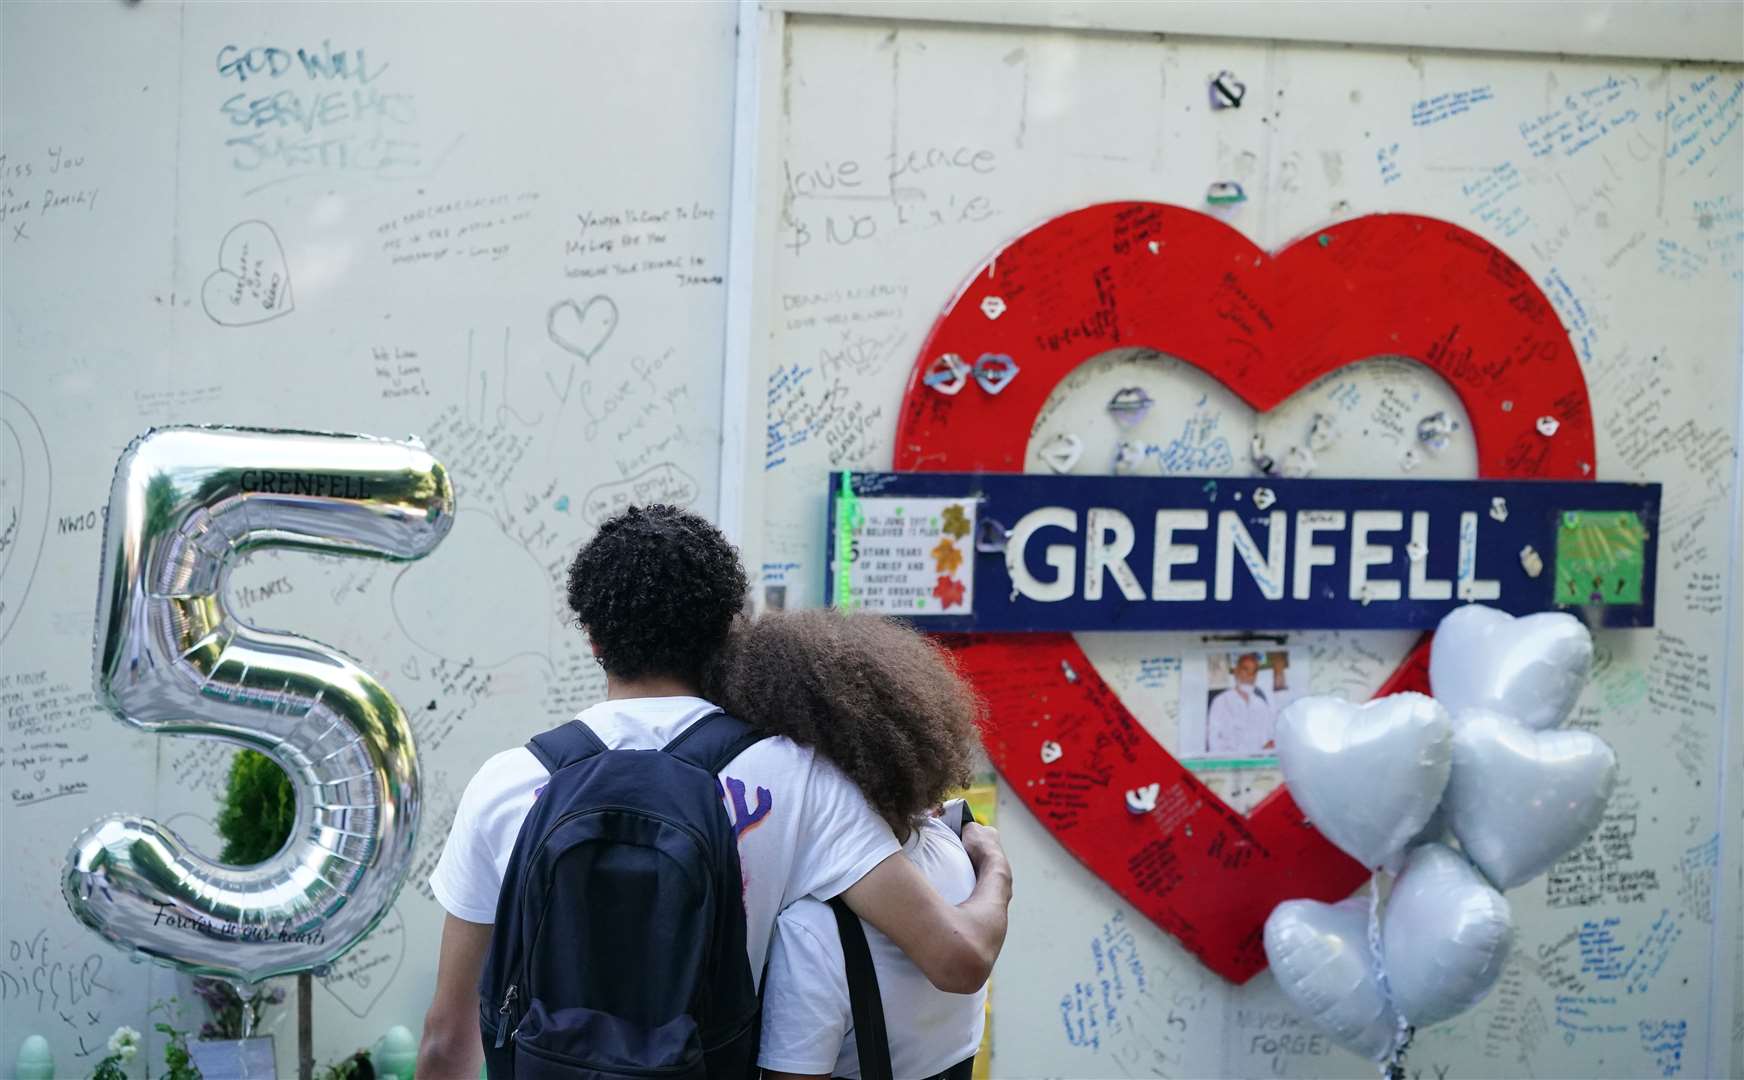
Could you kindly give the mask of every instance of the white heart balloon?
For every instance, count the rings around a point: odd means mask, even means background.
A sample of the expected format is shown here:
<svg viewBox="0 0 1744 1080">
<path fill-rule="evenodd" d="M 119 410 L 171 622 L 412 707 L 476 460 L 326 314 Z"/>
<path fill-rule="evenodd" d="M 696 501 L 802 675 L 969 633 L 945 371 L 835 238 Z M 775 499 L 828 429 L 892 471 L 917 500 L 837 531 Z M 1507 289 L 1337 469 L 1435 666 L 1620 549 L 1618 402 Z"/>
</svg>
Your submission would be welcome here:
<svg viewBox="0 0 1744 1080">
<path fill-rule="evenodd" d="M 1576 846 L 1599 824 L 1616 780 L 1616 757 L 1610 746 L 1594 734 L 1575 731 L 1535 731 L 1493 711 L 1470 708 L 1455 716 L 1452 774 L 1444 800 L 1450 827 L 1466 853 L 1497 889 L 1507 890 L 1531 880 Z"/>
<path fill-rule="evenodd" d="M 1381 867 L 1389 874 L 1396 877 L 1402 872 L 1411 853 L 1424 844 L 1444 844 L 1450 842 L 1444 803 L 1437 805 L 1427 823 L 1420 830 L 1407 840 L 1401 849 L 1392 856 Z"/>
<path fill-rule="evenodd" d="M 1311 822 L 1333 843 L 1369 868 L 1381 866 L 1427 824 L 1441 799 L 1449 777 L 1451 728 L 1447 712 L 1434 700 L 1421 694 L 1403 692 L 1356 706 L 1334 697 L 1308 697 L 1291 704 L 1278 718 L 1275 738 L 1278 757 L 1288 790 Z"/>
<path fill-rule="evenodd" d="M 1307 1020 L 1345 1048 L 1376 1061 L 1390 1054 L 1399 1020 L 1375 976 L 1375 965 L 1367 934 L 1367 904 L 1357 899 L 1330 905 L 1310 900 L 1290 900 L 1277 905 L 1265 923 L 1263 939 L 1268 962 L 1280 988 Z"/>
<path fill-rule="evenodd" d="M 1452 714 L 1474 707 L 1496 710 L 1536 730 L 1556 727 L 1570 714 L 1590 672 L 1593 654 L 1591 634 L 1577 618 L 1562 612 L 1545 612 L 1517 618 L 1497 609 L 1468 604 L 1443 617 L 1432 640 L 1429 668 L 1432 693 Z"/>
<path fill-rule="evenodd" d="M 1388 986 L 1393 1004 L 1409 1023 L 1419 1027 L 1447 1020 L 1473 1007 L 1489 992 L 1501 974 L 1515 935 L 1510 905 L 1461 855 L 1440 844 L 1428 844 L 1412 849 L 1403 872 L 1393 887 L 1382 921 L 1383 956 Z"/>
</svg>

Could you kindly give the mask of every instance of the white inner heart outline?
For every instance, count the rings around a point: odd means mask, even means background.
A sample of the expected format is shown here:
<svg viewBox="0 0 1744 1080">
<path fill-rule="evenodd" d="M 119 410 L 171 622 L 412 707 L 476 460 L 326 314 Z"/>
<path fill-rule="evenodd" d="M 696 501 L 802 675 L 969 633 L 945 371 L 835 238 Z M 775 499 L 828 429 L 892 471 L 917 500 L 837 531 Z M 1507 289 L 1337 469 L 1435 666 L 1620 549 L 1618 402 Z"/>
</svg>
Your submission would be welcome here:
<svg viewBox="0 0 1744 1080">
<path fill-rule="evenodd" d="M 1052 472 L 1044 453 L 1057 437 L 1072 435 L 1080 440 L 1085 461 L 1099 463 L 1072 475 L 1112 474 L 1118 442 L 1145 441 L 1159 448 L 1131 470 L 1131 475 L 1187 475 L 1248 480 L 1260 477 L 1248 454 L 1256 433 L 1277 461 L 1312 461 L 1311 476 L 1475 479 L 1478 463 L 1465 408 L 1452 387 L 1422 365 L 1401 358 L 1359 358 L 1302 388 L 1270 410 L 1259 414 L 1219 381 L 1188 362 L 1144 348 L 1122 348 L 1088 359 L 1062 380 L 1039 410 L 1026 451 L 1025 472 Z M 1165 748 L 1176 750 L 1175 726 L 1167 719 L 1179 714 L 1179 674 L 1140 678 L 1141 660 L 1204 648 L 1197 633 L 1076 634 L 1076 641 L 1125 705 Z M 1390 676 L 1420 637 L 1416 631 L 1291 633 L 1290 644 L 1322 643 L 1340 658 L 1337 670 L 1326 665 L 1316 677 L 1316 687 L 1361 701 Z M 1417 419 L 1440 410 L 1461 425 L 1447 449 L 1422 461 L 1409 475 L 1395 466 L 1399 451 L 1414 441 Z M 1258 773 L 1200 774 L 1226 803 L 1245 813 L 1281 782 L 1277 770 Z M 1145 390 L 1154 401 L 1148 413 L 1128 429 L 1114 422 L 1105 408 L 1119 390 L 1134 387 Z M 1377 573 L 1402 579 L 1409 573 L 1408 534 L 1382 534 L 1395 547 L 1394 560 Z M 1206 483 L 1207 509 L 1229 505 L 1227 491 Z M 1399 400 L 1413 402 L 1411 414 L 1396 416 Z M 1319 416 L 1318 440 L 1331 444 L 1309 450 Z M 1391 430 L 1373 418 L 1377 412 L 1395 426 Z"/>
</svg>

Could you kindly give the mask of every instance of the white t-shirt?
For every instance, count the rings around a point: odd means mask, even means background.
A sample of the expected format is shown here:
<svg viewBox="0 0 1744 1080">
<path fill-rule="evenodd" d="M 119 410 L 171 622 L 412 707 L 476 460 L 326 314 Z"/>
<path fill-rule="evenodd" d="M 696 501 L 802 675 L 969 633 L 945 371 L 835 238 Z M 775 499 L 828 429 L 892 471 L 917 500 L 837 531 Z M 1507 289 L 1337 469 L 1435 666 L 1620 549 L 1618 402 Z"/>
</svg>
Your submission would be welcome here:
<svg viewBox="0 0 1744 1080">
<path fill-rule="evenodd" d="M 834 913 L 825 903 L 802 899 L 781 913 L 769 958 L 759 1062 L 762 1069 L 857 1078 L 860 1074 L 843 950 Z M 972 1056 L 982 1041 L 986 987 L 966 996 L 938 991 L 891 940 L 871 926 L 863 923 L 878 982 L 889 1040 L 894 1077 L 930 1077 Z M 946 901 L 955 905 L 967 899 L 976 884 L 973 868 L 958 836 L 935 817 L 913 832 L 902 850 Z"/>
<path fill-rule="evenodd" d="M 900 847 L 888 826 L 870 807 L 859 788 L 827 760 L 783 737 L 773 737 L 757 743 L 735 758 L 720 774 L 724 801 L 738 838 L 747 922 L 747 949 L 754 977 L 761 979 L 770 937 L 778 914 L 786 906 L 809 895 L 826 900 L 843 892 Z M 550 774 L 524 746 L 497 754 L 486 762 L 466 787 L 430 886 L 441 906 L 456 917 L 473 923 L 493 923 L 502 884 L 519 829 Z M 577 715 L 610 749 L 657 750 L 716 707 L 698 697 L 612 699 L 592 706 Z"/>
<path fill-rule="evenodd" d="M 1267 745 L 1274 741 L 1276 716 L 1294 695 L 1288 691 L 1262 691 L 1255 685 L 1242 686 L 1238 684 L 1223 691 L 1212 699 L 1207 719 L 1208 750 L 1215 753 L 1268 753 Z"/>
</svg>

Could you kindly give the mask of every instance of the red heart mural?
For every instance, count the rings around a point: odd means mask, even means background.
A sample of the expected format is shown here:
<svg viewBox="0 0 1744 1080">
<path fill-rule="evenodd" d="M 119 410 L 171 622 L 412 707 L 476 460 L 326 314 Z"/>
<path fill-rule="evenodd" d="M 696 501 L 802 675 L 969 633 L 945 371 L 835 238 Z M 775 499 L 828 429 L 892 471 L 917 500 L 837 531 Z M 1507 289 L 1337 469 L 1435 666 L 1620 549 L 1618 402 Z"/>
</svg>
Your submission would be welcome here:
<svg viewBox="0 0 1744 1080">
<path fill-rule="evenodd" d="M 1458 393 L 1472 422 L 1480 476 L 1579 479 L 1593 475 L 1593 425 L 1583 375 L 1555 311 L 1526 273 L 1495 246 L 1457 225 L 1413 215 L 1377 215 L 1346 221 L 1305 237 L 1271 257 L 1226 223 L 1189 209 L 1128 201 L 1092 206 L 1049 221 L 1005 248 L 979 270 L 935 325 L 915 362 L 898 427 L 894 469 L 917 471 L 1020 471 L 1037 413 L 1061 380 L 1085 360 L 1117 347 L 1144 346 L 1181 358 L 1220 380 L 1257 411 L 1268 410 L 1319 377 L 1352 362 L 1379 356 L 1408 356 L 1440 374 Z M 1227 806 L 1150 737 L 1067 634 L 970 635 L 951 640 L 963 667 L 991 706 L 984 744 L 1006 782 L 1070 852 L 1223 977 L 1242 983 L 1264 967 L 1262 925 L 1275 904 L 1295 896 L 1337 901 L 1358 888 L 1368 873 L 1314 830 L 1282 787 L 1246 816 Z M 970 389 L 950 397 L 923 386 L 924 369 L 944 353 L 1011 355 L 1023 371 L 998 397 Z M 1428 688 L 1426 637 L 1379 692 Z M 1123 792 L 1159 783 L 1156 809 L 1141 816 L 1127 811 Z M 1044 739 L 1059 743 L 1063 752 L 1046 764 L 1039 750 Z M 1559 421 L 1554 436 L 1541 435 L 1536 422 L 1547 415 Z"/>
</svg>

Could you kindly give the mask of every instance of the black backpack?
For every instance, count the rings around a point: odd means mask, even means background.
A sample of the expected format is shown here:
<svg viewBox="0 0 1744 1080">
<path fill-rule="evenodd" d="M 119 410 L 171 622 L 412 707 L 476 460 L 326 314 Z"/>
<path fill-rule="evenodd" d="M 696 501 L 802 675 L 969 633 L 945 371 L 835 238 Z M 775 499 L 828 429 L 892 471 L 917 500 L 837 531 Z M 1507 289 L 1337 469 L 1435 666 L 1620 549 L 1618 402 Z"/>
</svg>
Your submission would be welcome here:
<svg viewBox="0 0 1744 1080">
<path fill-rule="evenodd" d="M 529 741 L 528 748 L 552 774 L 521 827 L 506 873 L 480 989 L 480 1020 L 490 1080 L 598 1080 L 655 1075 L 674 1080 L 737 1080 L 756 1077 L 760 1004 L 746 952 L 746 926 L 738 848 L 715 774 L 763 735 L 721 711 L 698 720 L 660 751 L 608 750 L 587 726 L 575 720 Z"/>
</svg>

